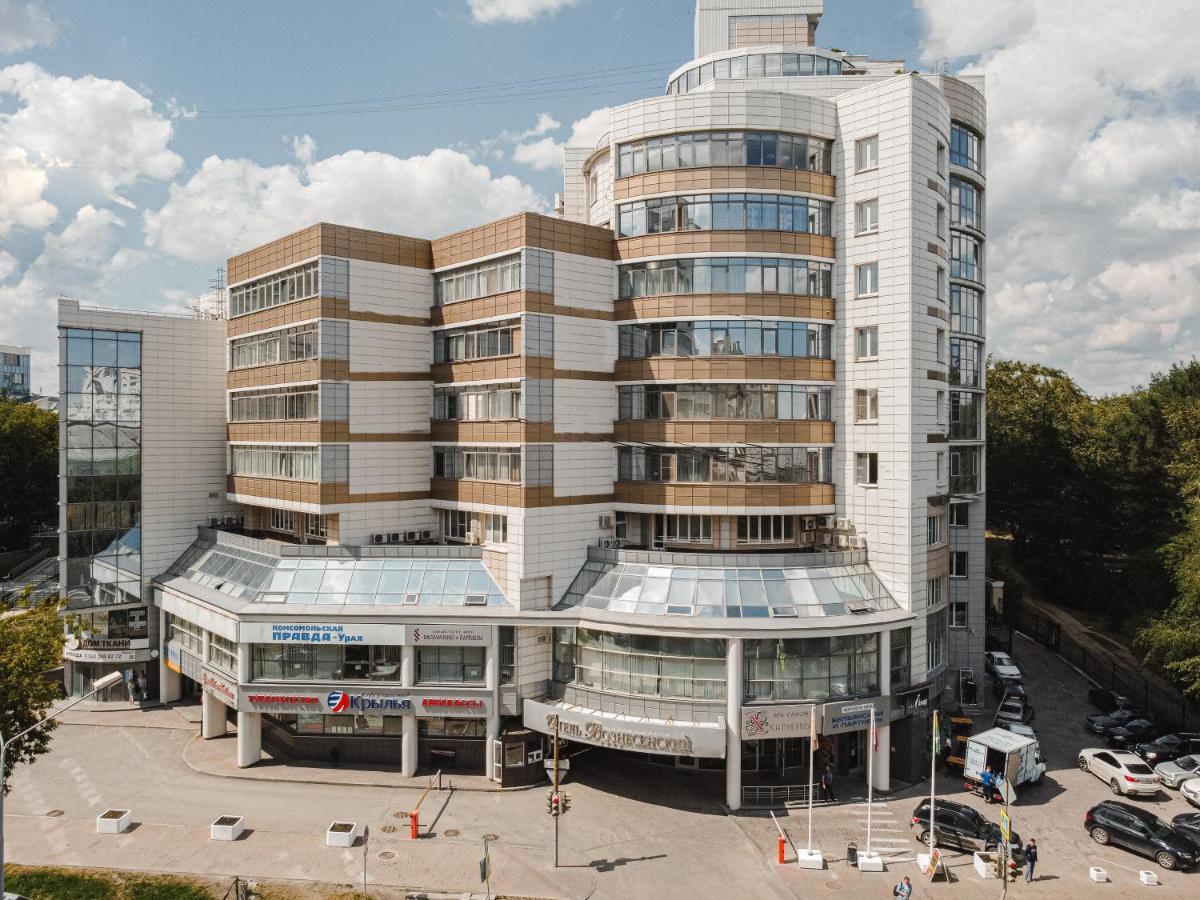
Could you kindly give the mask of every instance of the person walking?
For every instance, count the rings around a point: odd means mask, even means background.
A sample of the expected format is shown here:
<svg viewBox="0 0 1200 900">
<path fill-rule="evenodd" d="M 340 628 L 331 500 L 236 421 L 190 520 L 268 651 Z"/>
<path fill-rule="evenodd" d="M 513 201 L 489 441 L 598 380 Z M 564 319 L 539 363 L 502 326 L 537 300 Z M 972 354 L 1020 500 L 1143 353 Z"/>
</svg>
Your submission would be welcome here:
<svg viewBox="0 0 1200 900">
<path fill-rule="evenodd" d="M 897 883 L 894 887 L 893 891 L 893 895 L 904 900 L 909 900 L 912 894 L 913 888 L 909 877 L 905 875 L 901 882 Z"/>
<path fill-rule="evenodd" d="M 834 774 L 831 765 L 827 765 L 826 769 L 821 778 L 822 794 L 824 801 L 836 801 L 833 785 L 834 781 Z"/>
<path fill-rule="evenodd" d="M 1035 839 L 1031 838 L 1024 849 L 1025 861 L 1025 879 L 1027 883 L 1034 881 L 1034 872 L 1038 856 L 1038 851 Z"/>
</svg>

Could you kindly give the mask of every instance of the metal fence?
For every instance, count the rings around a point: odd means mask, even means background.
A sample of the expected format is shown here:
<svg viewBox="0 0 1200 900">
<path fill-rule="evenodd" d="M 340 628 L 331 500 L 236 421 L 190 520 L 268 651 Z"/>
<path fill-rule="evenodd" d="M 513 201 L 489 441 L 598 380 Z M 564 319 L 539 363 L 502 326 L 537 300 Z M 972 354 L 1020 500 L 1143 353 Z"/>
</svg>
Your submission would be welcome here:
<svg viewBox="0 0 1200 900">
<path fill-rule="evenodd" d="M 1011 649 L 1011 636 L 1003 633 L 1005 627 L 1017 630 L 1056 653 L 1103 687 L 1130 697 L 1162 724 L 1186 731 L 1200 731 L 1200 702 L 1190 699 L 1164 679 L 1155 674 L 1133 668 L 1110 652 L 1092 645 L 1085 645 L 1061 628 L 1059 623 L 1039 612 L 1035 607 L 1021 599 L 1009 597 L 1005 602 L 1005 624 L 998 629 L 994 625 L 992 635 Z"/>
<path fill-rule="evenodd" d="M 742 791 L 743 806 L 750 808 L 776 808 L 789 804 L 808 804 L 810 790 L 814 790 L 816 785 L 800 784 L 790 785 L 765 785 L 743 786 Z"/>
</svg>

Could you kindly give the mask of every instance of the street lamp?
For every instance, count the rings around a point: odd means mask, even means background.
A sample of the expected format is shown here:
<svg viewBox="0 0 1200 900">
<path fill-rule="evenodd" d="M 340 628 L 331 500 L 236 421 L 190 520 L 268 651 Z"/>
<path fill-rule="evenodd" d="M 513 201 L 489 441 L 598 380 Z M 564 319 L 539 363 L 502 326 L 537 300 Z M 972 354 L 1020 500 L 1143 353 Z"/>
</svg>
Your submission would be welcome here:
<svg viewBox="0 0 1200 900">
<path fill-rule="evenodd" d="M 8 747 L 68 709 L 121 681 L 124 675 L 119 671 L 114 671 L 94 682 L 91 691 L 48 715 L 26 730 L 6 741 L 0 733 L 0 900 L 5 897 L 4 858 L 4 792 L 3 775 L 6 765 L 6 756 Z"/>
</svg>

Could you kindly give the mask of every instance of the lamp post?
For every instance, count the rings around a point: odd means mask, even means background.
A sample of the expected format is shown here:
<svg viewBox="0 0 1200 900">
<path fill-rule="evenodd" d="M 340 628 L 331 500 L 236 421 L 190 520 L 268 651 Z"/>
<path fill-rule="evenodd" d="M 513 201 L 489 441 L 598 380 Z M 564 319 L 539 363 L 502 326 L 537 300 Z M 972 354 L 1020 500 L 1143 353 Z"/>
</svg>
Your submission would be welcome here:
<svg viewBox="0 0 1200 900">
<path fill-rule="evenodd" d="M 114 671 L 94 682 L 92 690 L 69 704 L 45 717 L 29 728 L 6 741 L 0 734 L 0 900 L 4 897 L 5 887 L 4 864 L 4 792 L 3 775 L 6 765 L 7 748 L 25 736 L 41 727 L 47 722 L 79 703 L 89 698 L 122 680 L 123 676 L 120 671 Z"/>
</svg>

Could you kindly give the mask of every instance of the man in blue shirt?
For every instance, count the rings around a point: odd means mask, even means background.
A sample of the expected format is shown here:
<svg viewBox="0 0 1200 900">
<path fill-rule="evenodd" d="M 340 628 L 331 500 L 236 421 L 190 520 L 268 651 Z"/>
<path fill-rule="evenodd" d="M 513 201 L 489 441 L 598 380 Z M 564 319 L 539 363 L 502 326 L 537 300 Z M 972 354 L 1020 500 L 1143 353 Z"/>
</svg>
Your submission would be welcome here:
<svg viewBox="0 0 1200 900">
<path fill-rule="evenodd" d="M 981 778 L 982 782 L 982 792 L 985 803 L 992 804 L 993 790 L 995 777 L 989 764 L 982 774 Z"/>
</svg>

